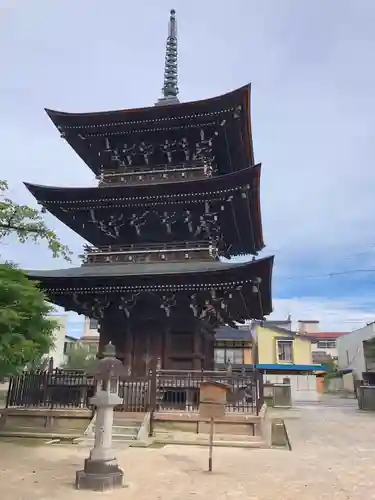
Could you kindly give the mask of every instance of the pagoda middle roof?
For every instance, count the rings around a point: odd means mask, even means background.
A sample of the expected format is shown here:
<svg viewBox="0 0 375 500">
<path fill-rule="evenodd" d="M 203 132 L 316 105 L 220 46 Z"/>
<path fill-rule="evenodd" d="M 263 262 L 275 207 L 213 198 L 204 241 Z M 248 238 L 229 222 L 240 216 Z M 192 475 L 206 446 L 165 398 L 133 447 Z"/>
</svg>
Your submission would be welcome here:
<svg viewBox="0 0 375 500">
<path fill-rule="evenodd" d="M 159 106 L 111 111 L 82 113 L 70 113 L 46 109 L 47 114 L 65 139 L 89 167 L 97 174 L 103 169 L 115 169 L 124 147 L 131 147 L 132 153 L 136 155 L 140 145 L 146 143 L 157 153 L 154 159 L 150 159 L 150 164 L 159 163 L 164 154 L 158 150 L 165 140 L 179 143 L 183 138 L 188 139 L 190 153 L 193 154 L 194 147 L 200 141 L 199 134 L 206 130 L 205 140 L 218 135 L 221 146 L 214 146 L 214 154 L 220 175 L 226 172 L 240 169 L 254 163 L 250 116 L 250 84 L 237 89 L 223 95 L 203 100 Z M 182 153 L 177 150 L 173 153 L 173 158 L 177 160 Z M 132 165 L 137 166 L 137 156 L 133 156 Z M 126 162 L 126 153 L 121 159 Z M 179 129 L 183 129 L 183 134 L 178 133 Z M 112 160 L 114 150 L 116 159 Z"/>
<path fill-rule="evenodd" d="M 138 203 L 143 200 L 148 202 L 170 198 L 185 200 L 204 195 L 225 194 L 229 195 L 234 192 L 243 189 L 244 186 L 249 185 L 254 199 L 259 205 L 258 211 L 260 215 L 260 205 L 259 199 L 261 163 L 246 169 L 221 176 L 208 178 L 201 180 L 195 180 L 171 182 L 130 185 L 121 185 L 94 187 L 65 187 L 41 185 L 25 182 L 27 188 L 40 204 L 45 205 L 55 204 L 62 205 L 86 205 L 118 201 L 122 201 L 126 204 Z"/>
<path fill-rule="evenodd" d="M 26 186 L 39 202 L 61 221 L 93 245 L 99 247 L 105 245 L 129 245 L 177 241 L 195 240 L 195 230 L 199 226 L 200 216 L 204 216 L 208 206 L 211 212 L 216 213 L 220 231 L 229 249 L 229 255 L 255 254 L 264 248 L 259 195 L 261 164 L 240 171 L 211 179 L 160 184 L 67 188 L 43 186 L 26 183 Z M 119 231 L 116 236 L 105 231 L 95 220 L 119 221 Z M 169 213 L 175 220 L 172 232 L 167 232 L 161 222 L 164 212 Z M 138 233 L 132 222 L 135 214 L 146 222 Z M 190 215 L 193 230 L 188 231 L 185 221 L 187 209 Z"/>
</svg>

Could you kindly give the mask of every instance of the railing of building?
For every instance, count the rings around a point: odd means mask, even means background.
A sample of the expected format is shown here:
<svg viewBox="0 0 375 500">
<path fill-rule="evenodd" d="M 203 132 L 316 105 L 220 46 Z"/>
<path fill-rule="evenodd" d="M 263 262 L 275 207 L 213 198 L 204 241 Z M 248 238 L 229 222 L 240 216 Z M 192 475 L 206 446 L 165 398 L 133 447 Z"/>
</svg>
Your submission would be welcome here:
<svg viewBox="0 0 375 500">
<path fill-rule="evenodd" d="M 188 371 L 152 370 L 146 377 L 128 377 L 120 381 L 119 390 L 119 395 L 122 399 L 122 404 L 115 409 L 119 411 L 134 412 L 158 411 L 162 412 L 177 411 L 197 412 L 199 408 L 199 391 L 201 382 L 208 380 L 223 382 L 229 385 L 231 389 L 227 397 L 227 412 L 254 413 L 258 414 L 263 403 L 263 378 L 260 372 L 253 370 L 236 372 Z M 91 377 L 87 377 L 82 371 L 65 371 L 56 369 L 52 371 L 25 372 L 11 378 L 6 403 L 7 408 L 90 408 L 90 399 L 94 393 L 94 381 Z"/>
</svg>

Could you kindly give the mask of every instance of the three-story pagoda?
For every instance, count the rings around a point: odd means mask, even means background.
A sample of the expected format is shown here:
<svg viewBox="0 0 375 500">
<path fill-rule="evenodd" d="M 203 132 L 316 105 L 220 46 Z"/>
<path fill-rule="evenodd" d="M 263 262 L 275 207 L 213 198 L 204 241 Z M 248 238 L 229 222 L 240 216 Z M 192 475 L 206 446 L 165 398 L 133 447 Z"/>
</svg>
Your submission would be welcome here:
<svg viewBox="0 0 375 500">
<path fill-rule="evenodd" d="M 51 271 L 29 271 L 29 277 L 37 280 L 51 301 L 65 308 L 99 320 L 100 349 L 110 341 L 116 346 L 118 356 L 126 364 L 129 374 L 142 375 L 153 366 L 169 369 L 213 369 L 214 330 L 221 324 L 236 325 L 252 318 L 261 319 L 272 311 L 271 280 L 273 257 L 255 259 L 256 254 L 264 248 L 259 199 L 261 165 L 254 162 L 250 120 L 250 84 L 220 97 L 181 104 L 178 99 L 177 74 L 177 34 L 175 13 L 172 9 L 167 40 L 163 96 L 153 107 L 109 112 L 69 113 L 46 110 L 64 140 L 79 154 L 98 179 L 98 187 L 68 188 L 26 184 L 41 206 L 89 242 L 84 248 L 83 263 L 81 267 Z M 244 263 L 229 263 L 228 259 L 240 255 L 253 255 L 253 261 Z"/>
</svg>

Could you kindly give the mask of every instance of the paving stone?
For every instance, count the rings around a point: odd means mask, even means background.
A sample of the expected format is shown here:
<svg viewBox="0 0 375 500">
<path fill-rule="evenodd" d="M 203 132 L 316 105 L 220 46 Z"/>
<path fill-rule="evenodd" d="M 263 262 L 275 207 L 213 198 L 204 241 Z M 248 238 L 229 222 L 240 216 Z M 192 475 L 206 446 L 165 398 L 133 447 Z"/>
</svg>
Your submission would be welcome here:
<svg viewBox="0 0 375 500">
<path fill-rule="evenodd" d="M 0 500 L 67 500 L 71 499 L 90 500 L 102 495 L 115 500 L 179 500 L 183 499 L 206 500 L 271 500 L 275 499 L 294 500 L 301 498 L 305 500 L 328 499 L 332 500 L 363 499 L 375 499 L 375 414 L 358 413 L 355 405 L 337 406 L 332 407 L 321 405 L 316 408 L 300 408 L 300 417 L 286 422 L 293 448 L 291 452 L 284 450 L 255 450 L 223 448 L 215 448 L 213 460 L 214 473 L 208 474 L 208 449 L 200 447 L 169 446 L 159 449 L 143 449 L 135 448 L 115 449 L 119 464 L 124 470 L 126 490 L 116 490 L 104 494 L 74 490 L 75 471 L 83 467 L 83 462 L 88 454 L 88 449 L 81 446 L 65 445 L 22 446 L 11 443 L 0 442 Z"/>
</svg>

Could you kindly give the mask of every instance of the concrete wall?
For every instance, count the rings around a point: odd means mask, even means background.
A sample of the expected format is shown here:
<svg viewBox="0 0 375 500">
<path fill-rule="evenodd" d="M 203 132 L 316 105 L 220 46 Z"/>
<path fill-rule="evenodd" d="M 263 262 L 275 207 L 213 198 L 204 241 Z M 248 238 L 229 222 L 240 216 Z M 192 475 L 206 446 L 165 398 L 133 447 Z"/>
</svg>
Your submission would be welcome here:
<svg viewBox="0 0 375 500">
<path fill-rule="evenodd" d="M 343 386 L 344 390 L 354 393 L 355 391 L 355 387 L 353 374 L 351 373 L 346 373 L 348 374 L 344 374 L 342 378 L 343 380 Z"/>
<path fill-rule="evenodd" d="M 292 404 L 294 404 L 303 401 L 318 401 L 320 397 L 317 388 L 316 375 L 305 375 L 265 374 L 264 377 L 264 383 L 270 382 L 271 383 L 282 383 L 285 378 L 290 378 L 291 390 Z"/>
<path fill-rule="evenodd" d="M 330 392 L 340 391 L 344 389 L 344 382 L 343 377 L 336 377 L 329 379 L 327 382 L 327 391 Z"/>
<path fill-rule="evenodd" d="M 337 339 L 338 365 L 341 370 L 352 369 L 355 377 L 362 380 L 362 373 L 366 371 L 365 361 L 363 349 L 363 341 L 375 337 L 375 323 L 372 323 L 362 328 L 349 333 Z"/>
<path fill-rule="evenodd" d="M 319 330 L 319 321 L 317 320 L 298 320 L 298 331 L 301 335 L 304 334 L 313 334 L 318 332 Z"/>
<path fill-rule="evenodd" d="M 258 355 L 259 361 L 258 359 L 259 364 L 272 364 L 276 363 L 281 364 L 291 364 L 289 363 L 283 363 L 278 361 L 277 350 L 277 338 L 283 337 L 288 338 L 290 334 L 287 332 L 283 333 L 278 330 L 273 330 L 272 328 L 262 327 L 258 324 L 257 329 Z M 293 360 L 294 364 L 308 365 L 312 365 L 312 357 L 311 344 L 309 340 L 295 336 L 293 339 Z"/>
</svg>

